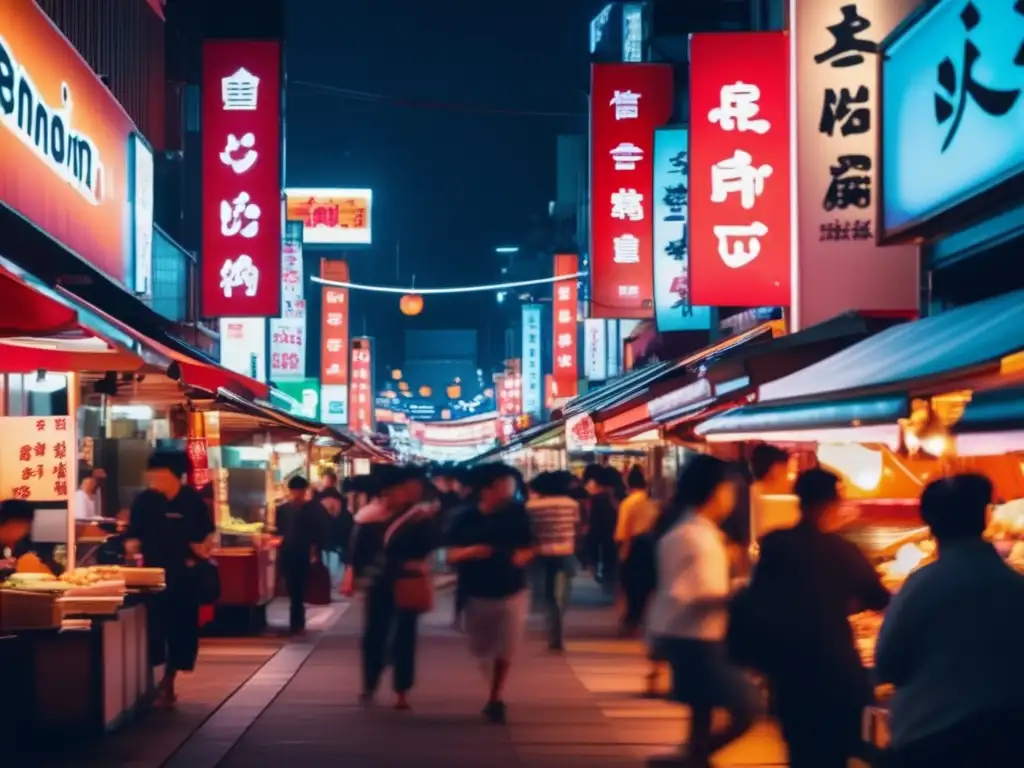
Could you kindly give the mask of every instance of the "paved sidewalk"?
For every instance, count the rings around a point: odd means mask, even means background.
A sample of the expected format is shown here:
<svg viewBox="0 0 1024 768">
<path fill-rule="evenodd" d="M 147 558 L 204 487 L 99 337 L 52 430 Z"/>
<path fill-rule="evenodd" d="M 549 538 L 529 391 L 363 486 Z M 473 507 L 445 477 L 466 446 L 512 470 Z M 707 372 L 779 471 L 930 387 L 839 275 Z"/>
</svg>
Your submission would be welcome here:
<svg viewBox="0 0 1024 768">
<path fill-rule="evenodd" d="M 535 633 L 513 668 L 508 689 L 509 723 L 503 727 L 484 723 L 478 712 L 486 696 L 486 682 L 466 653 L 464 638 L 448 628 L 452 608 L 447 598 L 423 623 L 412 712 L 393 712 L 386 692 L 373 710 L 360 708 L 355 700 L 360 689 L 358 639 L 361 611 L 350 610 L 332 631 L 326 634 L 295 676 L 219 764 L 228 768 L 279 765 L 282 761 L 317 764 L 332 762 L 379 767 L 402 766 L 569 768 L 596 766 L 643 767 L 651 756 L 669 754 L 685 737 L 685 711 L 666 702 L 645 700 L 639 695 L 645 662 L 640 644 L 606 639 L 615 624 L 614 615 L 583 578 L 575 602 L 582 605 L 570 613 L 568 649 L 564 655 L 551 655 Z M 785 765 L 784 751 L 775 730 L 767 723 L 716 761 L 719 767 Z"/>
</svg>

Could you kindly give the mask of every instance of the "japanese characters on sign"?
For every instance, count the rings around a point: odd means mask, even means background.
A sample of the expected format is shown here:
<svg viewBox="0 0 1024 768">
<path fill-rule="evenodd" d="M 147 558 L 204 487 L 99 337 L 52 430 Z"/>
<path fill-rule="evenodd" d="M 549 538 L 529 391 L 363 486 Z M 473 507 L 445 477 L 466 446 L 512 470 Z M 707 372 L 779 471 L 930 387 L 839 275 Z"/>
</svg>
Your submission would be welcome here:
<svg viewBox="0 0 1024 768">
<path fill-rule="evenodd" d="M 796 81 L 796 178 L 797 202 L 796 263 L 791 319 L 794 330 L 817 324 L 847 310 L 894 311 L 901 313 L 918 309 L 918 272 L 917 247 L 881 247 L 876 244 L 878 200 L 877 177 L 879 42 L 919 4 L 914 0 L 793 0 L 791 41 Z M 920 140 L 914 135 L 902 138 L 900 143 Z"/>
<path fill-rule="evenodd" d="M 348 423 L 349 365 L 349 289 L 324 285 L 321 292 L 322 299 L 321 316 L 321 421 L 326 424 L 344 424 Z M 347 261 L 321 259 L 321 278 L 339 282 L 347 282 L 350 276 Z"/>
<path fill-rule="evenodd" d="M 690 300 L 688 221 L 689 169 L 688 130 L 684 128 L 663 128 L 655 131 L 654 144 L 653 234 L 654 242 L 654 293 L 655 315 L 658 330 L 664 332 L 709 329 L 711 321 L 711 308 L 693 305 Z"/>
<path fill-rule="evenodd" d="M 591 94 L 591 316 L 597 318 L 650 318 L 653 313 L 653 261 L 652 222 L 653 144 L 655 129 L 665 124 L 671 116 L 673 100 L 673 76 L 671 66 L 658 64 L 593 64 L 592 69 Z"/>
<path fill-rule="evenodd" d="M 207 41 L 204 45 L 202 110 L 203 124 L 202 149 L 203 179 L 202 314 L 207 317 L 278 317 L 281 313 L 281 218 L 279 214 L 281 189 L 280 82 L 280 43 L 263 41 Z"/>
<path fill-rule="evenodd" d="M 791 250 L 788 55 L 787 38 L 780 32 L 697 34 L 690 39 L 691 76 L 690 177 L 688 206 L 690 301 L 702 306 L 786 306 L 790 300 L 790 260 Z"/>
<path fill-rule="evenodd" d="M 522 375 L 517 373 L 506 373 L 495 378 L 495 382 L 498 393 L 498 411 L 501 416 L 519 416 L 522 412 Z"/>
<path fill-rule="evenodd" d="M 882 113 L 880 233 L 883 237 L 906 239 L 944 231 L 943 222 L 935 220 L 1000 185 L 1020 182 L 1024 161 L 1024 3 L 971 0 L 941 0 L 887 44 L 882 57 L 881 109 Z"/>
<path fill-rule="evenodd" d="M 582 413 L 571 417 L 565 423 L 565 434 L 566 452 L 571 453 L 586 452 L 594 450 L 597 445 L 597 439 L 596 426 L 590 414 Z"/>
<path fill-rule="evenodd" d="M 282 275 L 281 279 L 282 317 L 270 320 L 271 366 L 271 380 L 275 382 L 291 380 L 300 380 L 305 377 L 306 363 L 306 301 L 304 293 L 304 279 L 302 255 L 302 222 L 288 221 L 286 227 L 282 250 Z"/>
<path fill-rule="evenodd" d="M 74 492 L 74 471 L 76 459 L 76 442 L 74 418 L 66 416 L 48 416 L 44 417 L 6 417 L 1 420 L 4 437 L 0 450 L 0 484 L 5 498 L 32 501 L 67 501 Z"/>
<path fill-rule="evenodd" d="M 359 337 L 352 340 L 351 364 L 351 395 L 349 425 L 354 432 L 372 432 L 376 430 L 374 406 L 372 339 L 365 337 Z"/>
<path fill-rule="evenodd" d="M 532 416 L 541 417 L 543 410 L 543 366 L 541 357 L 542 345 L 541 337 L 542 329 L 542 307 L 537 304 L 524 304 L 522 308 L 522 356 L 523 412 Z"/>
<path fill-rule="evenodd" d="M 303 242 L 309 245 L 345 245 L 354 244 L 369 245 L 372 241 L 371 217 L 372 211 L 372 189 L 330 189 L 288 188 L 286 192 L 287 219 L 303 222 Z"/>
<path fill-rule="evenodd" d="M 553 287 L 553 302 L 552 307 L 553 323 L 553 373 L 555 389 L 559 398 L 574 398 L 578 392 L 578 285 L 576 279 L 557 281 Z M 555 277 L 575 274 L 578 269 L 578 257 L 572 254 L 556 254 L 555 259 Z"/>
<path fill-rule="evenodd" d="M 600 319 L 585 319 L 584 324 L 584 376 L 591 381 L 603 381 L 608 378 L 607 335 L 607 321 Z"/>
</svg>

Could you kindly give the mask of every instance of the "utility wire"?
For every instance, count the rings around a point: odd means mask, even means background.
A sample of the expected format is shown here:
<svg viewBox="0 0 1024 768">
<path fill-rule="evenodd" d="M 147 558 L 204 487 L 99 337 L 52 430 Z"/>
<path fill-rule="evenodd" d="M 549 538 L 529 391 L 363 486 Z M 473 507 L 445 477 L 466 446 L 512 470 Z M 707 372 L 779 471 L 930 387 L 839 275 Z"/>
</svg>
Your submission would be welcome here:
<svg viewBox="0 0 1024 768">
<path fill-rule="evenodd" d="M 399 107 L 440 111 L 455 111 L 523 117 L 571 118 L 580 117 L 583 113 L 530 110 L 451 102 L 426 101 L 406 99 L 384 94 L 348 89 L 310 81 L 289 78 L 289 84 L 337 96 L 344 99 L 373 103 L 386 104 Z"/>
</svg>

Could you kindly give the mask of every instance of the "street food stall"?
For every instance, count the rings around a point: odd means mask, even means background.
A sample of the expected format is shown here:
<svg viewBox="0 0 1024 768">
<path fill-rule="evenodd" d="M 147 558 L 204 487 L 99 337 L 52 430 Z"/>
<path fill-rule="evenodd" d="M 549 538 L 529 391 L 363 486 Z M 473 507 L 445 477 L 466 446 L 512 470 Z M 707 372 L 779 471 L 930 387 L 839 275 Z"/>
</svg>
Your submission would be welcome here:
<svg viewBox="0 0 1024 768">
<path fill-rule="evenodd" d="M 1013 417 L 1024 412 L 1019 387 L 1024 369 L 1024 292 L 1016 292 L 887 330 L 786 377 L 760 386 L 755 403 L 714 415 L 692 428 L 695 435 L 707 441 L 711 450 L 723 445 L 760 441 L 786 446 L 794 450 L 798 467 L 821 464 L 844 478 L 851 523 L 843 533 L 861 546 L 890 590 L 898 590 L 908 575 L 936 557 L 935 545 L 919 514 L 919 496 L 930 481 L 964 471 L 984 473 L 994 484 L 998 500 L 986 533 L 1010 566 L 1024 570 L 1024 547 L 1018 546 L 1024 524 L 1021 507 L 1024 496 L 1020 432 L 1024 422 Z M 796 519 L 795 502 L 790 496 L 767 499 L 752 524 L 756 537 Z M 875 639 L 883 617 L 878 614 L 860 614 L 850 619 L 865 663 L 872 665 Z M 865 714 L 865 739 L 882 748 L 888 743 L 883 690 L 881 702 Z"/>
</svg>

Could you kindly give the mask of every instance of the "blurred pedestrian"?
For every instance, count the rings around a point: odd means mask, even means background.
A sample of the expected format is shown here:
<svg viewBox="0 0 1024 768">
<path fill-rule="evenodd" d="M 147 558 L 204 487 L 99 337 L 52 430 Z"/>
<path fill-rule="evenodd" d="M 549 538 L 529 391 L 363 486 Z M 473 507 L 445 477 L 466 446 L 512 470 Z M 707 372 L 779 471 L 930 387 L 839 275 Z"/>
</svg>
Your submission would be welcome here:
<svg viewBox="0 0 1024 768">
<path fill-rule="evenodd" d="M 844 516 L 839 477 L 819 467 L 801 473 L 793 487 L 799 503 L 800 521 L 794 527 L 770 532 L 761 542 L 760 557 L 744 601 L 759 619 L 747 625 L 741 614 L 733 617 L 737 625 L 750 628 L 745 643 L 758 657 L 752 662 L 769 677 L 792 768 L 845 768 L 848 759 L 859 752 L 862 709 L 872 700 L 872 689 L 853 636 L 849 615 L 868 610 L 883 610 L 891 599 L 874 568 L 857 547 L 834 531 Z"/>
<path fill-rule="evenodd" d="M 614 592 L 618 558 L 615 542 L 615 535 L 620 501 L 616 492 L 617 484 L 622 481 L 616 469 L 608 466 L 602 466 L 593 472 L 585 487 L 590 495 L 589 514 L 589 528 L 590 550 L 596 580 L 605 587 L 606 592 Z"/>
<path fill-rule="evenodd" d="M 408 694 L 414 686 L 418 624 L 419 616 L 431 607 L 433 578 L 427 559 L 440 542 L 437 502 L 423 503 L 427 480 L 423 473 L 414 467 L 379 465 L 373 479 L 379 496 L 357 513 L 351 548 L 351 563 L 346 576 L 344 592 L 350 596 L 357 587 L 365 592 L 362 652 L 363 686 L 360 701 L 365 704 L 373 703 L 384 670 L 389 661 L 393 667 L 393 687 L 396 695 L 394 707 L 399 710 L 409 710 Z"/>
<path fill-rule="evenodd" d="M 921 515 L 938 543 L 938 559 L 911 574 L 894 598 L 885 615 L 875 653 L 877 678 L 897 687 L 891 703 L 891 728 L 894 765 L 904 768 L 931 768 L 945 765 L 978 768 L 1003 768 L 1020 760 L 1019 734 L 1024 726 L 1024 673 L 1018 659 L 1024 640 L 1024 576 L 1012 569 L 983 537 L 989 505 L 993 498 L 993 484 L 984 476 L 966 474 L 936 481 L 926 488 L 921 499 Z"/>
<path fill-rule="evenodd" d="M 656 573 L 654 561 L 654 540 L 650 535 L 660 511 L 658 506 L 649 496 L 646 479 L 641 466 L 633 465 L 627 478 L 629 494 L 620 506 L 615 536 L 618 547 L 621 578 L 626 607 L 621 621 L 620 632 L 623 636 L 632 636 L 639 632 L 648 600 L 656 584 Z"/>
<path fill-rule="evenodd" d="M 689 766 L 709 766 L 712 755 L 742 736 L 752 725 L 759 709 L 757 691 L 743 672 L 729 662 L 724 642 L 728 618 L 728 603 L 731 593 L 728 554 L 720 524 L 732 513 L 736 500 L 736 488 L 727 463 L 705 454 L 692 458 L 681 471 L 673 504 L 679 516 L 658 542 L 656 551 L 658 580 L 649 615 L 649 629 L 662 657 L 668 661 L 672 672 L 674 699 L 691 707 L 691 718 L 686 756 Z M 713 730 L 712 713 L 718 707 L 729 713 L 729 725 L 720 731 Z"/>
<path fill-rule="evenodd" d="M 568 471 L 542 473 L 531 481 L 526 510 L 530 517 L 537 545 L 534 566 L 540 574 L 542 602 L 546 611 L 549 649 L 553 651 L 562 651 L 564 646 L 563 618 L 570 600 L 572 580 L 575 573 L 575 552 L 580 519 L 579 503 L 570 496 L 574 478 Z"/>
<path fill-rule="evenodd" d="M 535 555 L 535 542 L 528 514 L 517 496 L 522 479 L 518 471 L 508 465 L 493 463 L 477 467 L 470 477 L 477 503 L 459 516 L 450 537 L 449 559 L 462 566 L 467 596 L 466 627 L 473 655 L 489 668 L 490 692 L 482 714 L 491 722 L 504 723 L 506 715 L 503 693 L 512 660 L 523 635 L 528 609 L 527 567 Z"/>
<path fill-rule="evenodd" d="M 282 539 L 279 556 L 289 600 L 289 631 L 294 634 L 304 633 L 306 625 L 305 602 L 312 564 L 320 561 L 329 541 L 330 523 L 329 514 L 321 502 L 310 498 L 310 484 L 304 477 L 294 476 L 288 482 L 289 500 L 276 509 L 277 529 Z"/>
</svg>

